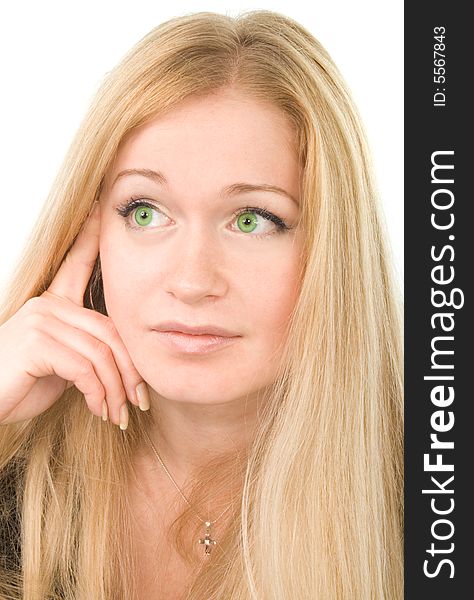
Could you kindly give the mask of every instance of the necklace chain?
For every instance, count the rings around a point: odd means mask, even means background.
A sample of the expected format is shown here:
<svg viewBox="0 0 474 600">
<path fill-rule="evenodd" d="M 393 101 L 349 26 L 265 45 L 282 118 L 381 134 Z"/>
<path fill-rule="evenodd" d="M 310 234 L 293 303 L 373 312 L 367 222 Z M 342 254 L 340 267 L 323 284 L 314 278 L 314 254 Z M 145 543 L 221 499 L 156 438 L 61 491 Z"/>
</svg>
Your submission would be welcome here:
<svg viewBox="0 0 474 600">
<path fill-rule="evenodd" d="M 188 505 L 193 511 L 202 523 L 210 526 L 210 525 L 215 523 L 228 511 L 232 504 L 229 504 L 225 510 L 215 519 L 211 521 L 207 519 L 203 519 L 196 511 L 185 496 L 174 479 L 161 458 L 153 443 L 148 435 L 147 431 L 144 431 L 145 436 L 150 446 L 164 470 L 170 480 L 181 496 Z"/>
</svg>

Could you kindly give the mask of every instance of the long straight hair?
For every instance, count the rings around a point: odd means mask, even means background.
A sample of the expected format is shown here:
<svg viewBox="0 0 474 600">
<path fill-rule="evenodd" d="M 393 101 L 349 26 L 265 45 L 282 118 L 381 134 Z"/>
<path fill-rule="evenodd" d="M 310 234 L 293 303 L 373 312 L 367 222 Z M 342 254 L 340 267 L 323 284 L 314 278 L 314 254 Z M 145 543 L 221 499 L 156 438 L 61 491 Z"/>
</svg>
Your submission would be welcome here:
<svg viewBox="0 0 474 600">
<path fill-rule="evenodd" d="M 370 154 L 361 121 L 345 83 L 329 55 L 312 34 L 288 16 L 260 9 L 233 17 L 207 12 L 188 14 L 160 24 L 139 41 L 107 75 L 73 141 L 5 295 L 0 316 L 2 324 L 28 300 L 47 289 L 101 191 L 105 175 L 127 133 L 188 99 L 232 87 L 282 110 L 294 126 L 301 169 L 300 206 L 305 238 L 299 291 L 274 385 L 268 391 L 255 436 L 242 461 L 239 503 L 216 551 L 189 589 L 188 600 L 285 600 L 291 599 L 392 600 L 402 599 L 402 429 L 402 377 L 401 304 L 375 186 Z M 0 427 L 0 471 L 15 493 L 1 495 L 0 518 L 18 514 L 18 528 L 5 526 L 12 548 L 17 534 L 20 568 L 0 563 L 0 597 L 12 599 L 124 600 L 136 597 L 135 562 L 120 536 L 132 535 L 126 487 L 133 451 L 153 418 L 131 405 L 129 427 L 124 431 L 91 415 L 80 392 L 73 386 L 50 408 L 32 420 Z M 228 489 L 231 470 L 223 456 L 220 469 L 206 470 L 191 492 L 195 501 L 202 501 L 209 477 L 215 489 Z M 106 314 L 99 259 L 86 292 L 96 310 Z M 186 551 L 177 526 L 175 540 L 184 556 Z M 181 526 L 192 518 L 183 512 Z"/>
</svg>

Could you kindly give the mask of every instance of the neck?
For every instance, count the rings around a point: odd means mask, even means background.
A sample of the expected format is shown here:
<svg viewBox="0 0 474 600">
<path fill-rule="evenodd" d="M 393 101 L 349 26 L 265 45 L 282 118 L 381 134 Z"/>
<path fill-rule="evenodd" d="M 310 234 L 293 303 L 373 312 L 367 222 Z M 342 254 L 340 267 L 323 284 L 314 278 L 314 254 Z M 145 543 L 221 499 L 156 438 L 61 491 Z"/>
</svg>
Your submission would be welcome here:
<svg viewBox="0 0 474 600">
<path fill-rule="evenodd" d="M 205 405 L 194 403 L 172 401 L 161 396 L 150 388 L 150 396 L 153 415 L 152 426 L 148 433 L 158 453 L 178 484 L 186 480 L 212 460 L 224 456 L 235 456 L 236 462 L 243 457 L 255 434 L 259 405 L 259 395 L 220 404 Z M 151 451 L 145 439 L 143 452 Z"/>
</svg>

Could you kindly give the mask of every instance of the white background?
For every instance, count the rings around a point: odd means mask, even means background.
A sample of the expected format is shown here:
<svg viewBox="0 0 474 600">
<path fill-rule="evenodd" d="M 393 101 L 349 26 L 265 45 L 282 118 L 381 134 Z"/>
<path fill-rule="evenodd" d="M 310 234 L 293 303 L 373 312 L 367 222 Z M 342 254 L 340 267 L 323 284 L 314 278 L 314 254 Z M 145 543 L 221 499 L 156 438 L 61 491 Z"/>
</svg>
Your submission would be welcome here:
<svg viewBox="0 0 474 600">
<path fill-rule="evenodd" d="M 22 0 L 2 4 L 0 11 L 0 64 L 2 81 L 0 99 L 2 123 L 0 139 L 0 291 L 19 257 L 75 132 L 103 78 L 134 44 L 162 21 L 190 12 L 211 11 L 235 16 L 245 10 L 270 9 L 292 17 L 312 33 L 328 50 L 349 86 L 365 125 L 372 153 L 399 284 L 403 282 L 403 0 L 397 0 L 308 0 L 304 2 L 265 0 L 254 2 L 223 0 L 205 1 L 177 0 L 164 7 L 159 0 L 101 1 Z"/>
</svg>

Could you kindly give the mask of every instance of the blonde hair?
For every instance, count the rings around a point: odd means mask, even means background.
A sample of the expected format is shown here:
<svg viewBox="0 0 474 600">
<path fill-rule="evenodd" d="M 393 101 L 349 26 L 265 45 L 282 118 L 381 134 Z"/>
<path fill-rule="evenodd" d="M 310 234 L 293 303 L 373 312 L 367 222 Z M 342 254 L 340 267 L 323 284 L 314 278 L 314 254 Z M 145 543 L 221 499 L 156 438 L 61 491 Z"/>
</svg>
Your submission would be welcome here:
<svg viewBox="0 0 474 600">
<path fill-rule="evenodd" d="M 305 28 L 284 15 L 260 9 L 233 17 L 207 12 L 190 14 L 164 22 L 147 34 L 106 77 L 71 146 L 5 296 L 0 323 L 11 317 L 28 299 L 41 294 L 50 283 L 101 190 L 105 174 L 127 132 L 193 96 L 209 94 L 229 86 L 279 107 L 294 124 L 302 170 L 300 203 L 305 242 L 300 293 L 291 318 L 283 357 L 242 468 L 241 503 L 209 566 L 196 579 L 186 598 L 234 600 L 343 599 L 402 599 L 402 382 L 401 305 L 377 198 L 370 155 L 360 119 L 343 79 L 325 49 Z M 0 564 L 0 598 L 19 599 L 117 600 L 135 598 L 134 560 L 120 542 L 117 531 L 130 532 L 125 484 L 133 451 L 150 417 L 129 404 L 130 418 L 127 432 L 92 416 L 81 393 L 73 386 L 49 409 L 33 420 L 0 427 L 0 465 L 6 481 L 14 482 L 15 496 L 2 494 L 0 517 L 7 519 L 17 505 L 21 526 L 21 572 Z M 87 291 L 105 314 L 98 262 Z M 204 479 L 193 490 L 195 499 L 203 498 Z M 216 488 L 227 486 L 230 480 L 223 475 Z M 5 527 L 12 537 L 19 532 L 13 527 Z"/>
</svg>

